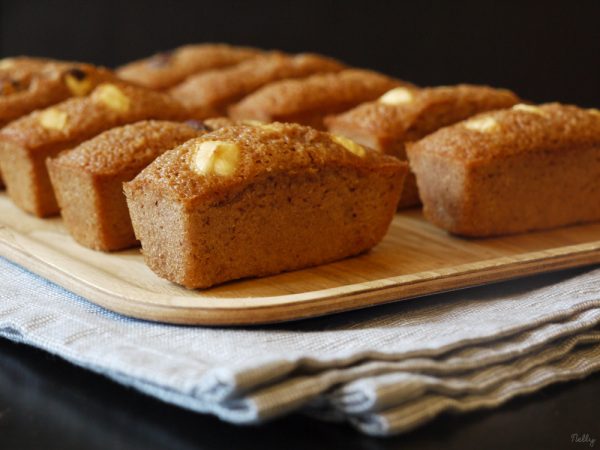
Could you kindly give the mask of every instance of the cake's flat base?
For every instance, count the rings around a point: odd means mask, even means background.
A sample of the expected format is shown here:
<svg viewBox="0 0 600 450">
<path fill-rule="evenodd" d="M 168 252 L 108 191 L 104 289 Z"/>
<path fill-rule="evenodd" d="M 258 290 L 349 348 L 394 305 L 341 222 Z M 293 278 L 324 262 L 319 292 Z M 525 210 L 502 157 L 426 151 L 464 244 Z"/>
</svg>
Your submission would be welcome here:
<svg viewBox="0 0 600 450">
<path fill-rule="evenodd" d="M 475 240 L 454 237 L 426 222 L 417 209 L 397 214 L 384 241 L 367 254 L 323 266 L 257 279 L 250 279 L 228 283 L 205 291 L 190 291 L 161 279 L 145 266 L 139 249 L 109 254 L 93 251 L 78 245 L 67 233 L 60 218 L 39 219 L 22 212 L 10 202 L 5 193 L 0 193 L 0 255 L 110 310 L 134 317 L 156 321 L 186 324 L 221 325 L 254 324 L 285 321 L 328 314 L 457 289 L 566 268 L 600 263 L 600 223 L 569 227 L 508 237 Z"/>
</svg>

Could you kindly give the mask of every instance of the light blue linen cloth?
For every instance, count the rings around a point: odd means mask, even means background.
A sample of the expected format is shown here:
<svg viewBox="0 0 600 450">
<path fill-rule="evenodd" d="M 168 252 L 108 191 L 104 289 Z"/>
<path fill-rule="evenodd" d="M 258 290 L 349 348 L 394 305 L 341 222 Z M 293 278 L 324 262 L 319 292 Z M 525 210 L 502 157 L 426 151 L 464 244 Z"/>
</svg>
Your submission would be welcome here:
<svg viewBox="0 0 600 450">
<path fill-rule="evenodd" d="M 417 427 L 443 412 L 460 413 L 498 405 L 518 395 L 529 393 L 555 382 L 580 378 L 600 368 L 600 268 L 592 267 L 433 296 L 355 312 L 292 323 L 259 327 L 217 328 L 167 325 L 126 318 L 97 306 L 0 258 L 0 336 L 42 349 L 164 401 L 240 424 L 258 423 L 298 410 L 326 419 L 344 420 L 371 435 L 392 435 Z"/>
</svg>

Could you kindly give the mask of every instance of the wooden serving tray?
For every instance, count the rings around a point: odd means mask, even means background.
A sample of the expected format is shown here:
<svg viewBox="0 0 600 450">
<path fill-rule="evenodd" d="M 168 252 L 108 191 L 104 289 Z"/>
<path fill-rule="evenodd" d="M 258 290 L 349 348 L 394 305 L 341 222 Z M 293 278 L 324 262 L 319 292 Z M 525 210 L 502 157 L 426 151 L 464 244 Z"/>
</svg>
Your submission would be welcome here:
<svg viewBox="0 0 600 450">
<path fill-rule="evenodd" d="M 600 223 L 562 228 L 552 231 L 489 239 L 463 239 L 454 237 L 426 222 L 417 210 L 397 214 L 384 241 L 367 254 L 323 266 L 263 278 L 238 281 L 201 291 L 188 290 L 161 279 L 147 268 L 138 249 L 109 254 L 93 251 L 78 245 L 67 233 L 60 218 L 38 219 L 22 212 L 11 203 L 5 193 L 0 193 L 0 255 L 110 310 L 134 317 L 156 321 L 187 324 L 220 325 L 255 324 L 283 321 L 333 313 L 539 273 L 600 262 Z"/>
</svg>

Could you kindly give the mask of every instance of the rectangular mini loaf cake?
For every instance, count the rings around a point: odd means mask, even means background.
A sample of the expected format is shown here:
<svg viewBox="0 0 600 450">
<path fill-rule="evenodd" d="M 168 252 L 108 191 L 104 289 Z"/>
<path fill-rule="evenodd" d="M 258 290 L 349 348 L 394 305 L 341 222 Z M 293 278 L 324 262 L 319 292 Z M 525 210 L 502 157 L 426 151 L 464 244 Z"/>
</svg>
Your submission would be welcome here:
<svg viewBox="0 0 600 450">
<path fill-rule="evenodd" d="M 115 76 L 110 70 L 88 64 L 18 58 L 14 64 L 0 71 L 0 87 L 3 95 L 0 95 L 0 127 L 13 120 L 35 110 L 52 105 L 74 96 L 85 96 L 100 83 L 116 80 Z"/>
<path fill-rule="evenodd" d="M 311 128 L 293 124 L 270 124 L 261 126 L 231 126 L 206 134 L 160 156 L 132 181 L 124 185 L 136 236 L 141 242 L 146 262 L 158 275 L 189 288 L 204 288 L 234 279 L 272 274 L 325 263 L 360 253 L 376 245 L 383 237 L 392 219 L 402 186 L 402 176 L 408 166 L 394 158 L 364 148 L 345 138 L 338 138 Z"/>
<path fill-rule="evenodd" d="M 385 94 L 376 101 L 363 104 L 342 114 L 326 118 L 325 122 L 330 132 L 348 137 L 361 144 L 406 161 L 405 143 L 418 140 L 440 128 L 450 125 L 482 112 L 510 107 L 519 102 L 519 98 L 513 93 L 507 90 L 473 85 L 456 85 L 421 89 L 395 88 Z M 409 207 L 420 203 L 415 177 L 411 172 L 406 178 L 402 196 L 399 207 Z"/>
<path fill-rule="evenodd" d="M 70 63 L 54 61 L 37 58 L 18 57 L 0 60 L 0 128 L 15 119 L 38 109 L 52 105 L 73 96 L 80 96 L 85 95 L 101 82 L 109 81 L 116 78 L 109 70 L 82 63 Z M 0 172 L 0 188 L 4 185 Z"/>
<path fill-rule="evenodd" d="M 58 213 L 59 209 L 51 186 L 46 167 L 46 159 L 74 146 L 108 129 L 121 125 L 147 119 L 170 119 L 177 120 L 187 118 L 187 112 L 181 104 L 166 94 L 130 85 L 106 83 L 99 86 L 87 97 L 69 99 L 48 109 L 36 111 L 9 124 L 0 131 L 0 165 L 10 197 L 17 206 L 40 217 L 48 216 Z"/>
<path fill-rule="evenodd" d="M 137 242 L 134 235 L 122 187 L 123 181 L 129 181 L 158 156 L 190 139 L 200 136 L 207 131 L 200 131 L 190 124 L 165 121 L 144 121 L 111 129 L 47 161 L 49 173 L 65 225 L 75 240 L 85 246 L 99 250 L 112 251 L 134 246 Z"/>
<path fill-rule="evenodd" d="M 552 104 L 537 106 L 519 104 L 510 109 L 479 115 L 468 120 L 440 130 L 407 147 L 411 167 L 416 174 L 425 214 L 433 223 L 455 234 L 478 237 L 510 234 L 600 220 L 600 113 L 596 110 L 586 110 L 571 106 Z"/>
<path fill-rule="evenodd" d="M 262 51 L 257 49 L 242 47 L 236 47 L 224 44 L 191 44 L 169 51 L 156 54 L 148 58 L 131 62 L 117 69 L 117 73 L 121 78 L 149 88 L 160 90 L 166 89 L 180 83 L 191 75 L 205 71 L 233 65 L 260 55 Z"/>
<path fill-rule="evenodd" d="M 279 121 L 284 122 L 294 122 L 312 126 L 318 129 L 324 129 L 323 120 L 325 116 L 342 112 L 352 108 L 361 103 L 374 100 L 394 87 L 403 86 L 413 86 L 408 83 L 400 81 L 372 71 L 356 69 L 348 69 L 337 73 L 317 74 L 306 78 L 294 80 L 284 80 L 267 85 L 245 98 L 240 102 L 229 109 L 230 116 L 236 119 L 253 119 L 265 122 Z"/>
<path fill-rule="evenodd" d="M 231 67 L 201 73 L 190 77 L 182 83 L 171 89 L 170 94 L 180 101 L 194 113 L 194 118 L 203 119 L 226 114 L 228 106 L 261 87 L 269 83 L 284 79 L 305 77 L 315 73 L 336 72 L 341 70 L 344 66 L 335 60 L 318 55 L 312 54 L 287 55 L 279 52 L 275 52 L 240 63 Z"/>
</svg>

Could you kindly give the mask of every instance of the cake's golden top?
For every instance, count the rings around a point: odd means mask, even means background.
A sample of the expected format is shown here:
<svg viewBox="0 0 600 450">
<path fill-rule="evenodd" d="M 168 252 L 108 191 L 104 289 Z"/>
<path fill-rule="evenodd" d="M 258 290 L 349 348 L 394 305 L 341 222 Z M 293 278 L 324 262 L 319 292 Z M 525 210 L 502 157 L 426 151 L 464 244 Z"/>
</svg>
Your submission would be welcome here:
<svg viewBox="0 0 600 450">
<path fill-rule="evenodd" d="M 552 103 L 538 106 L 518 104 L 508 109 L 479 114 L 470 119 L 440 130 L 409 146 L 408 151 L 409 155 L 424 152 L 469 162 L 481 161 L 510 156 L 529 151 L 559 151 L 582 147 L 596 147 L 600 149 L 600 115 L 597 110 L 588 110 L 568 105 Z"/>
<path fill-rule="evenodd" d="M 300 125 L 275 123 L 259 126 L 233 126 L 220 129 L 191 140 L 159 157 L 136 177 L 126 188 L 132 191 L 154 187 L 167 197 L 191 207 L 197 206 L 201 202 L 208 202 L 213 205 L 233 197 L 252 182 L 283 174 L 290 176 L 297 174 L 316 175 L 319 171 L 329 168 L 339 169 L 350 168 L 363 173 L 370 171 L 387 172 L 402 172 L 407 165 L 394 158 L 363 148 L 348 140 L 339 140 L 333 135 Z"/>
<path fill-rule="evenodd" d="M 167 150 L 171 149 L 190 139 L 198 137 L 205 133 L 187 124 L 178 122 L 150 120 L 115 128 L 108 130 L 70 150 L 62 153 L 53 160 L 55 164 L 80 169 L 91 174 L 104 175 L 110 175 L 124 171 L 136 171 L 141 169 Z"/>
<path fill-rule="evenodd" d="M 215 118 L 206 119 L 200 122 L 207 130 L 212 131 L 223 127 L 243 125 L 250 126 L 258 126 L 265 125 L 265 122 L 258 121 L 249 119 L 250 120 L 238 120 L 232 119 L 228 117 L 213 117 Z M 194 121 L 187 121 L 190 122 L 196 122 Z"/>
<path fill-rule="evenodd" d="M 237 118 L 254 118 L 265 121 L 276 120 L 284 120 L 288 117 L 314 112 L 330 113 L 348 109 L 359 103 L 373 100 L 393 88 L 401 85 L 412 86 L 409 84 L 372 71 L 356 69 L 350 69 L 335 73 L 318 74 L 302 79 L 283 80 L 267 85 L 245 98 L 239 103 L 230 109 L 231 115 Z"/>
<path fill-rule="evenodd" d="M 151 57 L 129 63 L 117 69 L 117 73 L 121 78 L 155 89 L 165 89 L 181 82 L 190 75 L 204 71 L 233 65 L 260 55 L 261 51 L 257 49 L 242 47 L 236 47 L 224 44 L 197 44 L 183 46 L 173 50 L 156 54 Z"/>
<path fill-rule="evenodd" d="M 17 56 L 15 57 L 9 57 L 0 59 L 0 79 L 4 79 L 11 76 L 16 75 L 18 76 L 24 73 L 31 73 L 37 71 L 45 65 L 54 61 L 44 58 L 21 56 Z"/>
<path fill-rule="evenodd" d="M 236 101 L 268 83 L 283 79 L 305 77 L 315 73 L 340 71 L 344 66 L 340 63 L 324 56 L 312 54 L 302 54 L 291 56 L 276 51 L 224 69 L 210 71 L 193 76 L 171 90 L 171 94 L 185 105 L 191 108 L 202 108 L 206 110 L 206 116 L 216 115 L 224 113 L 227 105 Z"/>
<path fill-rule="evenodd" d="M 30 150 L 42 147 L 66 145 L 80 142 L 110 128 L 142 120 L 152 119 L 178 120 L 187 118 L 187 111 L 180 103 L 166 94 L 126 84 L 114 83 L 100 84 L 88 97 L 70 99 L 44 110 L 36 111 L 9 124 L 0 131 L 0 139 L 8 139 Z"/>
<path fill-rule="evenodd" d="M 518 103 L 519 98 L 511 91 L 483 86 L 467 85 L 459 85 L 420 89 L 397 88 L 385 94 L 376 101 L 363 104 L 340 115 L 327 118 L 326 123 L 331 131 L 349 130 L 353 133 L 362 133 L 376 136 L 381 139 L 404 140 L 417 139 L 436 130 L 484 111 L 506 108 Z"/>
<path fill-rule="evenodd" d="M 6 69 L 0 69 L 0 123 L 5 122 L 24 115 L 36 109 L 42 108 L 74 96 L 85 96 L 98 84 L 116 79 L 113 73 L 107 69 L 83 63 L 73 63 L 21 58 L 17 58 L 16 63 L 8 64 Z"/>
</svg>

